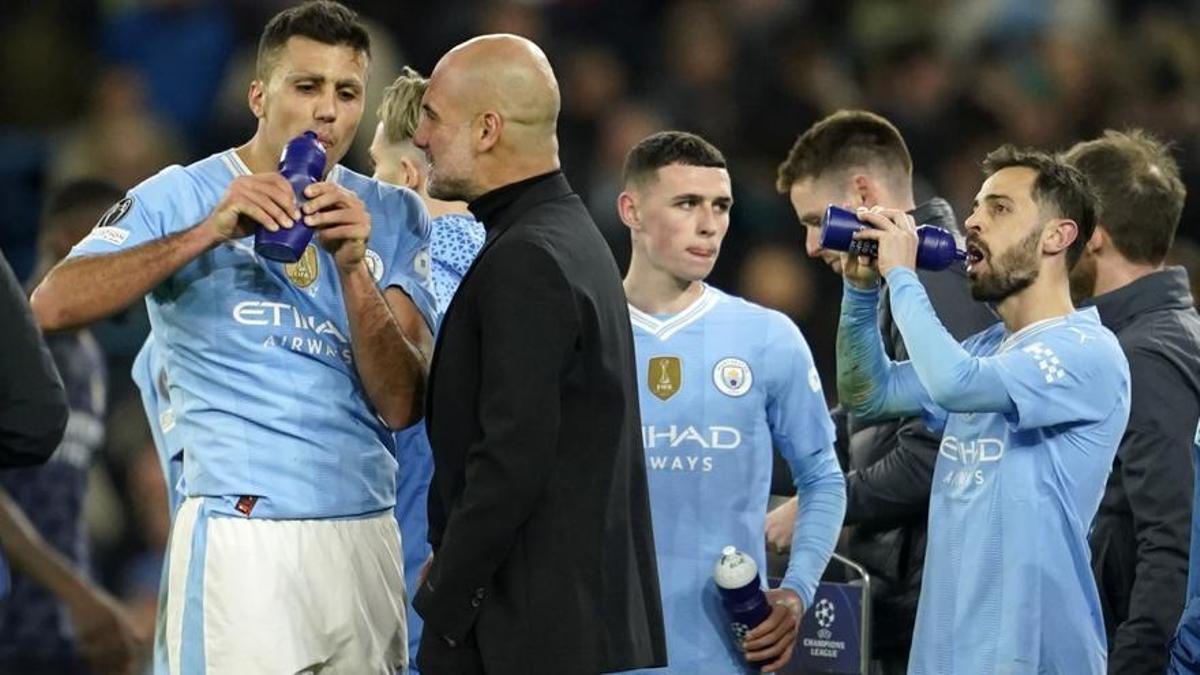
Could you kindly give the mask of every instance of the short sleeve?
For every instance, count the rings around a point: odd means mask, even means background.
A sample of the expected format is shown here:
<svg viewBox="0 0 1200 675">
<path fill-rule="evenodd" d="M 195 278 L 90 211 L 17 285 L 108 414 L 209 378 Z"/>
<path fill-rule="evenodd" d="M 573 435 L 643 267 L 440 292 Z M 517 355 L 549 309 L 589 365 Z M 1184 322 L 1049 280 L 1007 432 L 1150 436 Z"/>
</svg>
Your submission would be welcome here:
<svg viewBox="0 0 1200 675">
<path fill-rule="evenodd" d="M 431 329 L 436 325 L 437 309 L 431 283 L 430 236 L 431 227 L 428 212 L 415 193 L 405 189 L 395 189 L 384 193 L 384 213 L 395 226 L 391 229 L 399 239 L 392 251 L 392 258 L 386 266 L 379 284 L 381 288 L 397 287 L 410 297 Z"/>
<path fill-rule="evenodd" d="M 123 198 L 115 203 L 104 213 L 90 232 L 72 248 L 67 258 L 117 253 L 163 237 L 196 224 L 181 222 L 179 205 L 190 200 L 192 187 L 185 171 L 180 166 L 171 166 L 135 187 Z"/>
</svg>

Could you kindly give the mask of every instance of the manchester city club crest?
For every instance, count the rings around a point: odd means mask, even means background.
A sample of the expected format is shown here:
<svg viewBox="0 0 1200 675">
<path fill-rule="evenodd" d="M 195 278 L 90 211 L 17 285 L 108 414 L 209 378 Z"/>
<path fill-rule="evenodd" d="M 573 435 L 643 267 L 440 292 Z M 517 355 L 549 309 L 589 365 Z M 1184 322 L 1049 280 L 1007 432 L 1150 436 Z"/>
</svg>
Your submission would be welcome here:
<svg viewBox="0 0 1200 675">
<path fill-rule="evenodd" d="M 294 263 L 284 265 L 285 274 L 292 283 L 299 288 L 306 288 L 312 285 L 317 279 L 319 275 L 319 260 L 315 244 L 309 244 L 300 258 Z"/>
<path fill-rule="evenodd" d="M 376 283 L 380 282 L 384 273 L 384 268 L 382 259 L 380 255 L 374 251 L 368 248 L 365 252 L 364 260 L 369 272 Z"/>
<path fill-rule="evenodd" d="M 747 363 L 743 360 L 731 357 L 722 360 L 715 365 L 713 373 L 713 383 L 722 394 L 733 397 L 740 397 L 749 391 L 753 381 L 752 371 Z"/>
<path fill-rule="evenodd" d="M 678 357 L 670 356 L 652 357 L 649 361 L 647 377 L 647 385 L 651 393 L 661 400 L 667 400 L 681 389 L 681 362 Z"/>
</svg>

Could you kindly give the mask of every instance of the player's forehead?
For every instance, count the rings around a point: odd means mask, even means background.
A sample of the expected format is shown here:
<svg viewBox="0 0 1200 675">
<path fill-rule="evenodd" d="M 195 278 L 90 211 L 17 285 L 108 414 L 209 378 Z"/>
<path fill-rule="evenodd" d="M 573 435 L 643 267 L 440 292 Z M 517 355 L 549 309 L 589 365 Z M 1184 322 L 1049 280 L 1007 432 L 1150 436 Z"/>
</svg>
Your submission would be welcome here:
<svg viewBox="0 0 1200 675">
<path fill-rule="evenodd" d="M 794 182 L 789 190 L 789 199 L 797 213 L 802 216 L 812 213 L 822 213 L 829 204 L 839 203 L 842 197 L 831 181 L 809 177 L 805 177 Z"/>
<path fill-rule="evenodd" d="M 368 58 L 366 54 L 348 45 L 332 45 L 300 36 L 292 36 L 277 51 L 273 57 L 272 77 L 287 80 L 305 78 L 325 80 L 340 85 L 365 86 L 368 64 Z"/>
<path fill-rule="evenodd" d="M 1033 192 L 1038 173 L 1034 168 L 1020 166 L 1013 166 L 1000 169 L 986 178 L 975 198 L 975 205 L 987 202 L 1003 202 L 1010 203 L 1014 206 L 1034 206 Z"/>
<path fill-rule="evenodd" d="M 727 169 L 720 167 L 711 167 L 688 165 L 675 163 L 655 169 L 655 179 L 650 182 L 649 187 L 656 195 L 668 197 L 684 194 L 695 194 L 714 199 L 732 199 L 731 180 Z"/>
</svg>

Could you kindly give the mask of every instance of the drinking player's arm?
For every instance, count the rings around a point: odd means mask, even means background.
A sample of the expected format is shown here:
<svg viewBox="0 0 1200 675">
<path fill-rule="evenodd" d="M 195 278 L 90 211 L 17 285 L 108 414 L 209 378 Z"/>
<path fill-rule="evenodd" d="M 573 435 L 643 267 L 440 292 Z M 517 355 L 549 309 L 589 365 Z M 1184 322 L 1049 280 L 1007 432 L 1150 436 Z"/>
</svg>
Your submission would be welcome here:
<svg viewBox="0 0 1200 675">
<path fill-rule="evenodd" d="M 409 293 L 417 293 L 412 284 L 398 288 L 390 283 L 381 293 L 365 261 L 367 241 L 372 231 L 372 221 L 363 201 L 350 190 L 331 182 L 320 182 L 307 187 L 304 194 L 308 199 L 302 207 L 306 224 L 314 228 L 321 244 L 335 259 L 350 327 L 350 337 L 355 366 L 367 396 L 379 417 L 393 430 L 412 425 L 422 416 L 424 391 L 432 348 L 431 320 L 422 314 Z M 416 240 L 419 249 L 427 250 L 429 230 L 427 213 L 413 195 L 409 213 L 388 213 L 389 217 L 415 218 L 423 222 Z M 430 294 L 425 300 L 428 316 L 432 317 L 432 298 Z M 404 274 L 413 268 L 400 265 Z"/>
<path fill-rule="evenodd" d="M 1020 349 L 1002 349 L 995 355 L 975 356 L 970 352 L 973 338 L 960 345 L 940 323 L 913 268 L 916 248 L 915 224 L 907 214 L 889 209 L 861 215 L 876 227 L 866 237 L 880 241 L 879 266 L 886 276 L 894 318 L 908 348 L 914 372 L 936 406 L 950 412 L 989 412 L 1005 414 L 1019 430 L 1069 422 L 1096 421 L 1112 413 L 1119 401 L 1091 394 L 1129 388 L 1127 362 L 1119 349 L 1086 327 L 1047 333 L 1036 343 Z"/>
<path fill-rule="evenodd" d="M 277 172 L 236 177 L 209 216 L 199 223 L 179 223 L 177 203 L 195 199 L 193 185 L 180 167 L 171 167 L 138 186 L 106 213 L 95 229 L 76 246 L 65 260 L 56 265 L 36 288 L 30 302 L 39 325 L 48 332 L 81 327 L 115 314 L 144 296 L 189 262 L 223 241 L 249 235 L 257 223 L 272 231 L 293 225 L 288 214 L 299 216 L 291 186 Z"/>
<path fill-rule="evenodd" d="M 767 385 L 767 418 L 773 444 L 789 464 L 797 492 L 800 516 L 795 519 L 789 563 L 780 588 L 770 592 L 774 605 L 772 615 L 747 635 L 746 654 L 748 662 L 770 661 L 763 670 L 771 671 L 782 667 L 790 660 L 801 615 L 812 603 L 817 586 L 831 556 L 842 525 L 846 502 L 845 482 L 833 446 L 836 433 L 827 410 L 821 383 L 809 349 L 797 327 L 783 315 L 772 313 L 767 328 L 767 351 L 765 358 Z M 799 606 L 788 607 L 789 600 L 799 600 Z M 781 609 L 787 610 L 787 616 L 778 616 Z"/>
<path fill-rule="evenodd" d="M 879 257 L 868 262 L 847 256 L 842 268 L 846 281 L 837 343 L 839 396 L 851 411 L 865 418 L 910 417 L 922 412 L 932 427 L 942 426 L 946 412 L 1014 412 L 1014 405 L 1003 386 L 1003 381 L 986 360 L 973 358 L 941 325 L 914 271 L 917 245 L 916 225 L 911 216 L 900 209 L 859 209 L 859 218 L 873 226 L 856 232 L 855 237 L 879 242 Z M 887 278 L 893 314 L 904 338 L 911 360 L 894 364 L 885 354 L 875 315 L 879 290 L 872 269 L 882 271 Z"/>
<path fill-rule="evenodd" d="M 476 305 L 482 311 L 479 406 L 478 418 L 483 436 L 467 450 L 464 489 L 442 532 L 430 530 L 430 539 L 439 543 L 413 604 L 425 621 L 425 630 L 458 643 L 470 631 L 499 565 L 506 559 L 517 534 L 532 512 L 556 463 L 555 450 L 561 432 L 560 412 L 563 370 L 580 334 L 580 319 L 564 272 L 546 250 L 520 240 L 497 246 L 489 257 L 481 259 L 474 273 L 506 282 L 485 284 Z"/>
</svg>

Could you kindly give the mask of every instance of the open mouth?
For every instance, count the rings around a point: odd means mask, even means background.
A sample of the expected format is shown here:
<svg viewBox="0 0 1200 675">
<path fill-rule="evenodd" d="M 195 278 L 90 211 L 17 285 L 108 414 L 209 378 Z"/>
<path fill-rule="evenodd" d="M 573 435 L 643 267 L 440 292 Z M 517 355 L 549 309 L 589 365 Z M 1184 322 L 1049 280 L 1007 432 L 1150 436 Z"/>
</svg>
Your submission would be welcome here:
<svg viewBox="0 0 1200 675">
<path fill-rule="evenodd" d="M 966 245 L 966 252 L 967 256 L 966 260 L 968 273 L 974 265 L 975 265 L 987 259 L 987 252 L 986 248 L 980 245 L 978 241 L 968 241 Z"/>
</svg>

